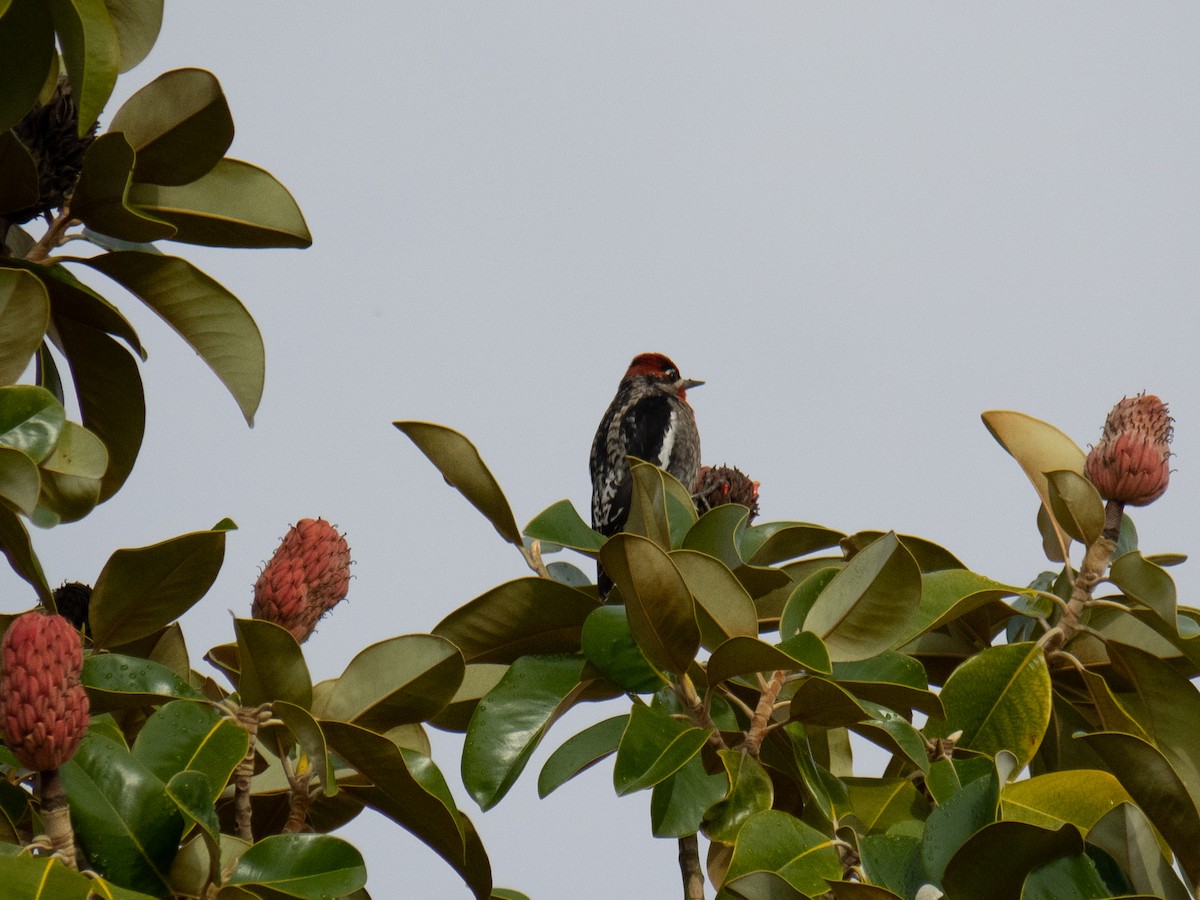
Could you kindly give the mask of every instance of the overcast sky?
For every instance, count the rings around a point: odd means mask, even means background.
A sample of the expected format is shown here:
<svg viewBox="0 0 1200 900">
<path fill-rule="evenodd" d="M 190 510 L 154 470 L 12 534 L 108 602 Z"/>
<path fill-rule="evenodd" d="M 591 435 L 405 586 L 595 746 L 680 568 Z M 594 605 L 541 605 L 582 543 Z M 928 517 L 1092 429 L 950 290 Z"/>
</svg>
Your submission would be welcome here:
<svg viewBox="0 0 1200 900">
<path fill-rule="evenodd" d="M 1086 448 L 1119 398 L 1145 389 L 1168 400 L 1177 421 L 1175 472 L 1167 495 L 1135 516 L 1145 552 L 1200 550 L 1200 364 L 1200 252 L 1200 7 L 1193 3 L 443 3 L 209 3 L 170 2 L 158 48 L 118 84 L 118 100 L 171 67 L 210 67 L 222 81 L 238 127 L 231 154 L 266 167 L 293 190 L 315 237 L 311 250 L 258 252 L 163 246 L 195 262 L 240 296 L 261 325 L 268 349 L 267 391 L 252 431 L 216 379 L 171 331 L 123 300 L 147 347 L 147 442 L 128 486 L 83 522 L 34 535 L 50 580 L 93 580 L 110 553 L 234 519 L 223 574 L 184 623 L 196 668 L 207 646 L 232 639 L 227 610 L 248 616 L 253 580 L 291 521 L 320 514 L 346 530 L 357 563 L 350 596 L 305 647 L 316 678 L 332 677 L 370 640 L 424 630 L 487 588 L 526 573 L 522 561 L 389 423 L 407 417 L 448 423 L 473 439 L 509 497 L 520 524 L 563 496 L 588 508 L 587 454 L 596 424 L 633 354 L 661 350 L 706 386 L 692 392 L 707 462 L 736 464 L 762 483 L 762 517 L 919 534 L 946 545 L 977 572 L 1022 585 L 1043 569 L 1032 488 L 978 420 L 983 409 L 1014 408 L 1053 422 Z M 457 736 L 435 738 L 435 756 L 490 851 L 496 882 L 542 898 L 670 897 L 679 893 L 675 843 L 650 837 L 647 792 L 617 800 L 606 762 L 539 803 L 534 787 L 545 749 L 499 808 L 482 815 L 460 788 Z M 469 898 L 453 871 L 406 833 L 370 813 L 345 832 L 366 854 L 374 897 Z M 1182 602 L 1200 606 L 1195 561 L 1174 569 Z M 549 733 L 553 749 L 593 716 L 617 714 L 617 706 L 569 718 Z M 0 580 L 14 610 L 29 592 L 7 571 Z"/>
</svg>

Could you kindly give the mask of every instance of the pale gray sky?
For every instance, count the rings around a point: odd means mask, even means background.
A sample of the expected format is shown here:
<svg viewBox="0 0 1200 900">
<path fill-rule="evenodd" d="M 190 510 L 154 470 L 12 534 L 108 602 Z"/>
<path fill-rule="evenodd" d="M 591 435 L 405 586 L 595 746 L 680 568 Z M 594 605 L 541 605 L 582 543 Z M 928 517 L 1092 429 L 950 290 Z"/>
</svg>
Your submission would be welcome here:
<svg viewBox="0 0 1200 900">
<path fill-rule="evenodd" d="M 1177 470 L 1163 499 L 1134 514 L 1146 553 L 1200 548 L 1199 371 L 1200 197 L 1200 7 L 1193 3 L 356 3 L 211 3 L 170 3 L 158 48 L 117 86 L 121 98 L 167 69 L 194 64 L 220 77 L 239 127 L 231 154 L 266 167 L 290 187 L 306 214 L 316 243 L 308 252 L 177 249 L 238 294 L 258 320 L 268 347 L 267 392 L 252 431 L 214 377 L 159 321 L 123 301 L 146 343 L 149 422 L 143 454 L 125 490 L 82 523 L 34 535 L 50 580 L 92 580 L 113 549 L 156 542 L 231 517 L 238 522 L 218 584 L 184 621 L 196 668 L 207 646 L 231 639 L 227 609 L 247 616 L 253 580 L 291 521 L 321 514 L 346 530 L 357 564 L 350 596 L 306 646 L 315 677 L 332 677 L 370 640 L 423 630 L 492 585 L 525 574 L 520 560 L 390 423 L 403 417 L 445 422 L 473 438 L 523 522 L 564 495 L 586 510 L 591 434 L 631 355 L 662 350 L 707 386 L 692 392 L 707 462 L 737 464 L 762 483 L 763 519 L 802 519 L 849 531 L 892 528 L 942 542 L 975 570 L 1021 584 L 1045 567 L 1034 522 L 1036 499 L 1020 471 L 978 421 L 981 410 L 1012 407 L 1053 422 L 1086 448 L 1116 399 L 1146 389 L 1167 399 L 1177 420 Z M 543 898 L 665 897 L 677 894 L 676 844 L 650 837 L 647 793 L 616 800 L 605 763 L 539 803 L 534 785 L 545 749 L 499 808 L 482 815 L 460 788 L 457 737 L 436 737 L 435 756 L 489 849 L 497 882 Z M 470 893 L 432 851 L 372 814 L 345 832 L 366 853 L 374 897 L 467 898 Z M 1182 602 L 1200 606 L 1197 562 L 1174 569 Z M 580 715 L 551 730 L 549 749 L 579 729 Z M 0 580 L 15 610 L 26 592 L 7 571 Z"/>
</svg>

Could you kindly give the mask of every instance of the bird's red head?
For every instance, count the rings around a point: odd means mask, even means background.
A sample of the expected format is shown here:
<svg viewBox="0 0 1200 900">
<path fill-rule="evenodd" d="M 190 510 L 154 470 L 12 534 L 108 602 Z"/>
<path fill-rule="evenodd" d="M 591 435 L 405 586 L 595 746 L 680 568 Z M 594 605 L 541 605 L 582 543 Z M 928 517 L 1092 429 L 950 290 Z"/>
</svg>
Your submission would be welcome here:
<svg viewBox="0 0 1200 900">
<path fill-rule="evenodd" d="M 705 382 L 691 379 L 682 379 L 678 368 L 671 359 L 660 353 L 643 353 L 634 357 L 625 374 L 626 379 L 638 376 L 646 376 L 676 385 L 680 398 L 685 397 L 686 390 L 703 384 Z"/>
</svg>

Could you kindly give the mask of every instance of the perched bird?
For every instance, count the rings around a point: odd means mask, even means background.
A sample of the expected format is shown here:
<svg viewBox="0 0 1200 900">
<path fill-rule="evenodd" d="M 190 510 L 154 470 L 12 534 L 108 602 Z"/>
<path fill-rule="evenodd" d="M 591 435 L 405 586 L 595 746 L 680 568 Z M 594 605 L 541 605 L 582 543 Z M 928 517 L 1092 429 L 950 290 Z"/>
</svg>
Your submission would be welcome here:
<svg viewBox="0 0 1200 900">
<path fill-rule="evenodd" d="M 655 464 L 675 477 L 691 492 L 695 484 L 700 464 L 700 441 L 694 413 L 686 398 L 686 391 L 704 382 L 682 378 L 676 365 L 660 353 L 642 353 L 633 359 L 597 429 L 590 453 L 590 470 L 592 481 L 592 527 L 607 537 L 619 532 L 628 520 L 632 491 L 629 456 Z M 601 598 L 607 597 L 613 583 L 598 565 L 598 582 Z"/>
</svg>

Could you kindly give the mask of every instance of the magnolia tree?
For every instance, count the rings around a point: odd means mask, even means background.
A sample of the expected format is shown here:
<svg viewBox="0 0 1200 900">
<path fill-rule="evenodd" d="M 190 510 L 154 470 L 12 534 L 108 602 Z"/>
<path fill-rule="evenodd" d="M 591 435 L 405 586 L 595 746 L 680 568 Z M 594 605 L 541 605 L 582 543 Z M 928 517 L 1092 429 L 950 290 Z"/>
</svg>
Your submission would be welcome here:
<svg viewBox="0 0 1200 900">
<path fill-rule="evenodd" d="M 1157 398 L 1142 395 L 1117 404 L 1090 455 L 1055 427 L 1017 412 L 988 411 L 983 422 L 1032 482 L 1048 568 L 1031 559 L 1028 586 L 1003 584 L 966 568 L 949 550 L 916 536 L 868 531 L 851 534 L 799 521 L 756 523 L 757 485 L 735 470 L 706 469 L 694 486 L 637 461 L 627 530 L 605 541 L 563 500 L 521 527 L 473 444 L 446 426 L 407 421 L 395 424 L 493 525 L 532 570 L 465 603 L 425 634 L 395 636 L 364 648 L 337 678 L 313 685 L 301 645 L 346 591 L 350 549 L 333 525 L 316 518 L 295 523 L 258 579 L 249 617 L 235 619 L 230 641 L 193 660 L 177 621 L 214 583 L 233 523 L 114 553 L 92 584 L 49 585 L 27 529 L 71 523 L 120 490 L 139 452 L 145 419 L 138 336 L 108 294 L 147 303 L 207 361 L 250 420 L 260 400 L 264 363 L 258 329 L 236 296 L 156 241 L 253 248 L 307 246 L 309 232 L 291 195 L 267 172 L 226 156 L 234 126 L 216 77 L 196 68 L 161 74 L 97 127 L 117 77 L 143 59 L 158 35 L 162 0 L 0 0 L 0 549 L 30 588 L 32 603 L 12 601 L 0 650 L 0 872 L 6 897 L 365 898 L 366 870 L 357 849 L 330 833 L 369 806 L 415 834 L 460 875 L 472 897 L 514 900 L 520 892 L 493 887 L 487 853 L 431 756 L 426 727 L 464 732 L 460 779 L 482 811 L 500 803 L 562 714 L 579 703 L 606 703 L 612 714 L 575 735 L 558 735 L 537 780 L 544 796 L 594 764 L 610 765 L 616 795 L 646 792 L 648 837 L 678 841 L 682 897 L 990 900 L 1134 897 L 1194 898 L 1200 878 L 1200 693 L 1200 611 L 1179 605 L 1168 569 L 1183 556 L 1141 552 L 1127 509 L 1157 500 L 1168 487 L 1170 420 Z M 850 735 L 878 746 L 887 765 L 856 769 Z M 589 573 L 599 560 L 616 588 L 602 604 Z M 584 568 L 548 557 L 564 548 L 584 558 Z"/>
</svg>

